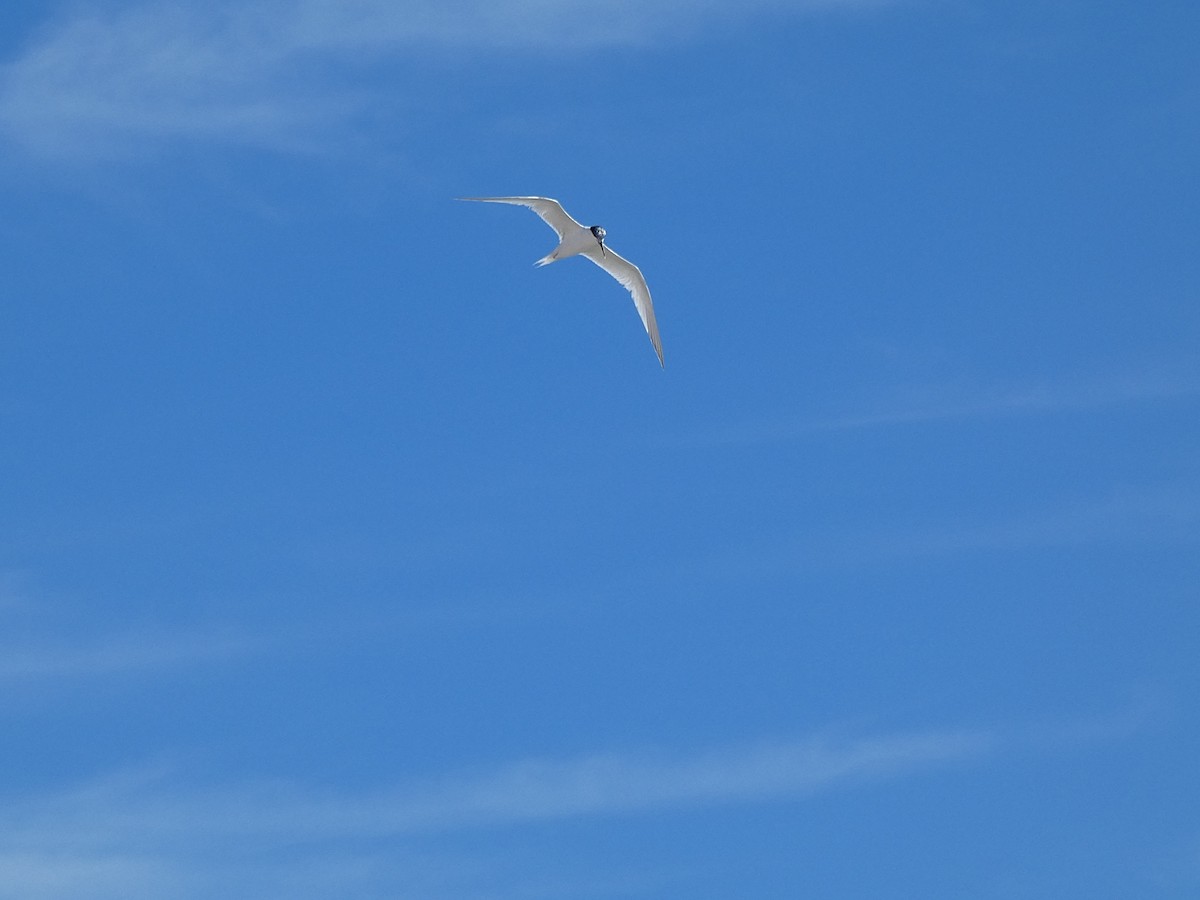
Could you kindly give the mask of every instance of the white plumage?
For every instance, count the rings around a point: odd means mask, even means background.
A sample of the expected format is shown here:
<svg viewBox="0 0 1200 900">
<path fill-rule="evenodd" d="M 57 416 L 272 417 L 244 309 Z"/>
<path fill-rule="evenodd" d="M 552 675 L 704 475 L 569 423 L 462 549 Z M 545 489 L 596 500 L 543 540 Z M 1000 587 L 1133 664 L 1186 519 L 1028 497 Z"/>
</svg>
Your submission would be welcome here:
<svg viewBox="0 0 1200 900">
<path fill-rule="evenodd" d="M 559 238 L 559 245 L 534 265 L 542 266 L 576 255 L 582 255 L 606 271 L 629 291 L 661 365 L 665 366 L 662 348 L 650 294 L 646 281 L 638 267 L 618 255 L 605 244 L 606 231 L 598 226 L 585 227 L 569 215 L 557 200 L 541 197 L 467 197 L 460 200 L 509 204 L 527 207 L 532 210 L 555 231 Z"/>
</svg>

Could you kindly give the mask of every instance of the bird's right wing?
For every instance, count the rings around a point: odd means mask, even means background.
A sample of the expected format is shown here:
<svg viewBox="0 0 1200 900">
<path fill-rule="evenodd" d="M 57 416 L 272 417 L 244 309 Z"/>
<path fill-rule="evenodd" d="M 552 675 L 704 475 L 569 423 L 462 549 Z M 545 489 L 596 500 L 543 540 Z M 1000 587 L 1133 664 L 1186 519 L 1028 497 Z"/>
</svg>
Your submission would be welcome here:
<svg viewBox="0 0 1200 900">
<path fill-rule="evenodd" d="M 541 197 L 466 197 L 457 199 L 467 201 L 501 203 L 521 206 L 531 209 L 556 232 L 561 242 L 568 229 L 583 227 L 566 212 L 557 200 Z"/>
</svg>

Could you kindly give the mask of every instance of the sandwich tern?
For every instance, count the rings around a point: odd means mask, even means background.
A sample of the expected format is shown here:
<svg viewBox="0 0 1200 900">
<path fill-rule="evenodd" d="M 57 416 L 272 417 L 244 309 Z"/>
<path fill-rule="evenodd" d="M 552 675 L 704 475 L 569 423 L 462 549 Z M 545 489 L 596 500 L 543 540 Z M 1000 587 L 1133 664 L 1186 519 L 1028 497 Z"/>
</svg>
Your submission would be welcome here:
<svg viewBox="0 0 1200 900">
<path fill-rule="evenodd" d="M 665 366 L 660 338 L 648 286 L 638 267 L 621 257 L 605 244 L 606 230 L 599 226 L 583 226 L 569 215 L 557 200 L 543 197 L 466 197 L 459 200 L 508 204 L 526 207 L 532 210 L 555 231 L 559 238 L 559 244 L 553 251 L 536 262 L 539 267 L 576 255 L 582 255 L 607 272 L 629 291 L 661 365 Z"/>
</svg>

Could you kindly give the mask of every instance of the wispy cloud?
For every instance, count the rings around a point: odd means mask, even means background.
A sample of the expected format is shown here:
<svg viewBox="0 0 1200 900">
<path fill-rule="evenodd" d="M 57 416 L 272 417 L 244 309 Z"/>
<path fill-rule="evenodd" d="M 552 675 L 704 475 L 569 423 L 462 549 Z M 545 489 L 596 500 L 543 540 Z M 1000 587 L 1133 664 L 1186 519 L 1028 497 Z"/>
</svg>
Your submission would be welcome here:
<svg viewBox="0 0 1200 900">
<path fill-rule="evenodd" d="M 960 762 L 981 756 L 993 746 L 993 737 L 984 731 L 958 730 L 852 738 L 820 736 L 802 740 L 725 748 L 692 756 L 608 754 L 563 761 L 534 760 L 515 763 L 487 773 L 442 778 L 362 796 L 309 795 L 280 785 L 260 785 L 232 791 L 207 789 L 176 793 L 165 776 L 120 777 L 54 798 L 41 798 L 18 818 L 9 817 L 7 834 L 37 833 L 40 824 L 54 823 L 55 832 L 100 847 L 120 833 L 193 836 L 200 829 L 217 841 L 251 832 L 268 839 L 418 834 L 548 820 L 634 813 L 709 804 L 775 800 Z M 110 810 L 122 811 L 111 821 L 106 814 Z"/>
<path fill-rule="evenodd" d="M 324 108 L 335 99 L 294 83 L 305 51 L 302 38 L 288 35 L 288 24 L 270 4 L 257 3 L 241 9 L 219 4 L 210 7 L 173 4 L 135 6 L 112 13 L 86 12 L 51 26 L 18 58 L 6 66 L 0 79 L 0 127 L 10 140 L 35 156 L 86 159 L 152 151 L 166 140 L 214 140 L 245 145 L 300 147 L 320 124 L 348 112 Z"/>
<path fill-rule="evenodd" d="M 976 512 L 927 523 L 898 522 L 888 525 L 767 535 L 733 548 L 725 547 L 672 567 L 665 576 L 677 581 L 682 570 L 704 585 L 718 579 L 743 581 L 748 577 L 773 577 L 834 567 L 893 564 L 896 560 L 951 558 L 975 554 L 1015 554 L 1072 548 L 1200 545 L 1200 486 L 1192 480 L 1173 483 L 1115 489 L 1109 493 L 988 518 Z"/>
<path fill-rule="evenodd" d="M 916 530 L 878 542 L 878 547 L 891 555 L 904 555 L 966 551 L 999 551 L 1126 543 L 1200 543 L 1200 491 L 1194 483 L 1181 482 L 1176 484 L 1137 488 L 1120 488 L 1105 496 L 1035 511 L 1023 516 L 992 522 L 958 523 L 952 527 Z"/>
<path fill-rule="evenodd" d="M 541 55 L 688 38 L 719 23 L 766 13 L 784 14 L 880 5 L 884 0 L 613 0 L 598 8 L 592 0 L 315 0 L 254 0 L 244 3 L 132 3 L 97 11 L 83 7 L 46 25 L 18 57 L 0 69 L 0 133 L 34 156 L 84 160 L 149 152 L 169 141 L 204 141 L 287 150 L 314 150 L 331 127 L 348 125 L 377 99 L 356 85 L 364 64 L 409 55 L 415 50 L 469 50 Z"/>
<path fill-rule="evenodd" d="M 129 858 L 116 854 L 86 854 L 0 851 L 0 897 L 36 900 L 52 898 L 85 897 L 94 900 L 175 896 L 170 890 L 175 879 L 164 866 L 152 860 Z"/>
<path fill-rule="evenodd" d="M 1154 371 L 1139 374 L 1030 386 L 971 389 L 956 387 L 933 387 L 896 390 L 891 398 L 862 411 L 823 417 L 819 416 L 780 418 L 769 421 L 745 422 L 698 434 L 683 441 L 687 444 L 740 446 L 794 440 L 817 435 L 892 427 L 913 426 L 960 420 L 1030 416 L 1104 409 L 1147 402 L 1200 397 L 1200 374 L 1178 371 Z"/>
<path fill-rule="evenodd" d="M 1006 728 L 952 728 L 869 734 L 838 727 L 798 739 L 745 743 L 690 752 L 610 753 L 555 760 L 534 759 L 357 791 L 282 783 L 205 784 L 166 767 L 119 773 L 65 790 L 9 792 L 0 805 L 0 896 L 41 897 L 288 897 L 401 896 L 441 897 L 588 896 L 582 885 L 543 894 L 520 882 L 520 867 L 505 866 L 504 876 L 482 856 L 462 855 L 495 833 L 551 821 L 561 823 L 736 804 L 797 802 L 818 793 L 845 790 L 869 791 L 891 780 L 967 771 L 992 759 L 1071 754 L 1084 747 L 1125 739 L 1145 725 L 1149 711 L 1144 705 L 1088 721 L 1051 720 Z M 672 873 L 618 872 L 619 881 L 645 895 L 673 894 Z"/>
<path fill-rule="evenodd" d="M 259 641 L 232 635 L 183 635 L 147 631 L 107 636 L 76 643 L 24 642 L 0 647 L 0 684 L 28 683 L 52 679 L 97 677 L 145 670 L 166 669 L 224 660 L 244 654 L 261 645 Z"/>
<path fill-rule="evenodd" d="M 384 639 L 392 649 L 398 641 L 426 640 L 431 635 L 493 627 L 499 623 L 543 614 L 523 604 L 507 604 L 490 593 L 463 603 L 448 601 L 349 615 L 343 609 L 332 615 L 324 604 L 315 608 L 293 599 L 286 604 L 286 616 L 252 620 L 236 613 L 184 625 L 159 621 L 136 606 L 122 622 L 93 598 L 58 595 L 25 573 L 0 571 L 0 697 L 13 696 L 14 689 L 51 688 L 125 676 L 164 675 L 207 667 L 218 670 L 247 662 L 302 658 L 313 660 L 358 650 Z M 240 597 L 235 606 L 241 611 L 248 603 Z"/>
<path fill-rule="evenodd" d="M 294 847 L 303 845 L 305 860 L 343 875 L 325 892 L 304 891 L 301 896 L 345 896 L 347 883 L 379 876 L 361 850 L 375 840 L 440 834 L 543 821 L 632 814 L 717 804 L 774 801 L 967 763 L 993 751 L 996 737 L 982 730 L 949 730 L 857 737 L 821 735 L 799 740 L 738 746 L 692 754 L 609 754 L 575 759 L 523 761 L 482 772 L 438 778 L 356 795 L 306 790 L 274 783 L 222 788 L 180 784 L 166 771 L 117 776 L 52 796 L 9 798 L 0 810 L 0 883 L 44 888 L 27 896 L 152 896 L 169 874 L 188 896 L 187 879 L 211 881 L 234 858 L 244 862 L 249 852 L 258 863 L 257 879 L 282 879 L 295 863 Z M 96 882 L 107 886 L 100 892 L 72 893 Z"/>
<path fill-rule="evenodd" d="M 733 748 L 689 758 L 602 756 L 564 762 L 528 762 L 464 783 L 448 783 L 397 797 L 380 808 L 378 820 L 399 831 L 435 829 L 603 814 L 627 813 L 704 804 L 760 800 L 793 796 L 859 780 L 895 775 L 976 756 L 990 746 L 987 735 L 970 732 L 946 732 L 841 740 L 819 738 L 795 742 Z"/>
<path fill-rule="evenodd" d="M 165 670 L 223 661 L 262 650 L 270 642 L 265 638 L 233 627 L 177 628 L 131 625 L 98 629 L 89 619 L 85 606 L 47 599 L 45 590 L 30 588 L 31 578 L 21 573 L 0 571 L 0 686 L 7 689 L 64 680 L 86 679 L 153 670 Z"/>
</svg>

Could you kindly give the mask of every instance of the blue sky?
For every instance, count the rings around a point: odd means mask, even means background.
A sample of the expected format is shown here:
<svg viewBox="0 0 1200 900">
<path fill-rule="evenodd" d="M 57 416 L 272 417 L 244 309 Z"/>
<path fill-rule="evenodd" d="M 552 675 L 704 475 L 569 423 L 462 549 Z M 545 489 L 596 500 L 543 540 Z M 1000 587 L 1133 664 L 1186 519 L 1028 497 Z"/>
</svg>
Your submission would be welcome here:
<svg viewBox="0 0 1200 900">
<path fill-rule="evenodd" d="M 897 0 L 620 0 L 112 2 L 6 4 L 0 24 L 0 898 L 1194 897 L 1200 890 L 1200 614 L 1200 182 L 1200 9 L 1192 2 Z M 579 259 L 534 269 L 555 238 L 529 211 L 453 200 L 456 196 L 552 195 L 643 269 L 653 293 L 667 361 L 661 371 L 627 294 Z"/>
</svg>

